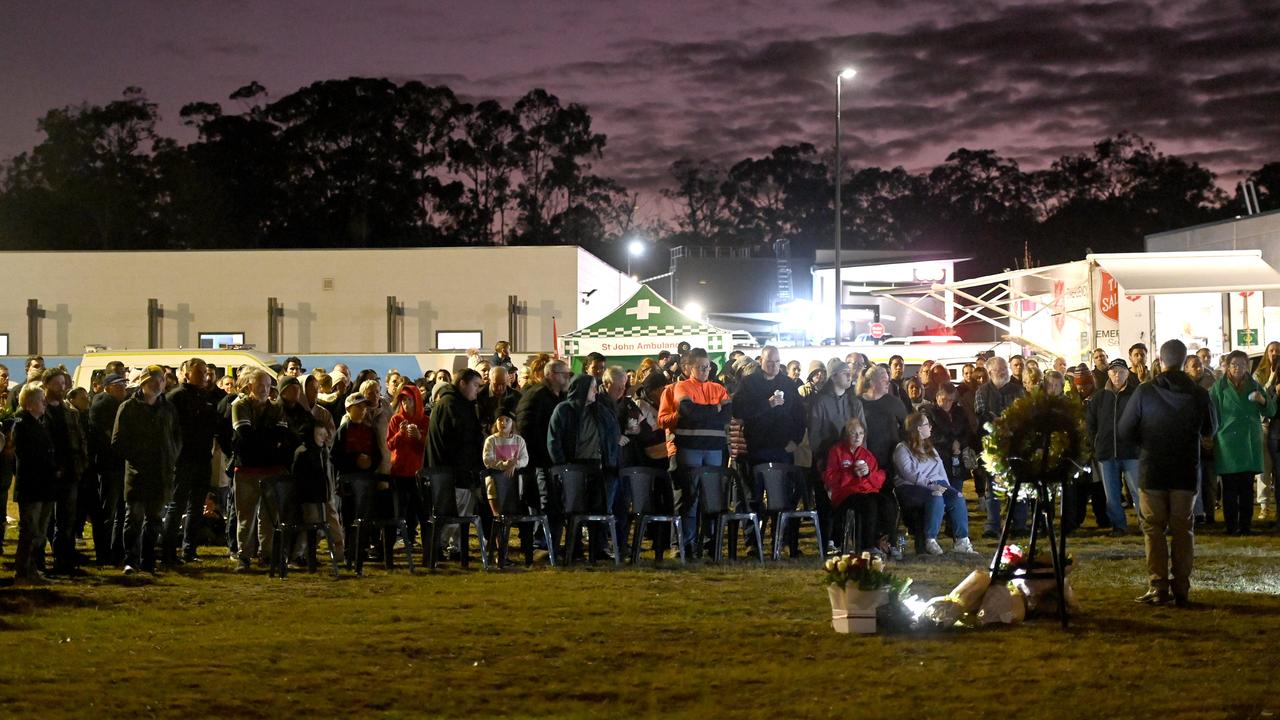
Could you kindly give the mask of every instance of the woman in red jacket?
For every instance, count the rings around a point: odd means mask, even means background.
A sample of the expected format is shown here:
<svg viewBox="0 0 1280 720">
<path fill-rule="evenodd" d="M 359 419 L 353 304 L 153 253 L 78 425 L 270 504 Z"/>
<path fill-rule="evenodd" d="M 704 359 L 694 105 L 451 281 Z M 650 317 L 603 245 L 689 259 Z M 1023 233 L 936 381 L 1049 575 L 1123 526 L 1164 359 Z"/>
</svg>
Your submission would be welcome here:
<svg viewBox="0 0 1280 720">
<path fill-rule="evenodd" d="M 417 536 L 417 527 L 422 515 L 420 499 L 417 490 L 417 475 L 424 465 L 428 432 L 429 418 L 425 411 L 420 390 L 414 383 L 405 383 L 398 392 L 392 406 L 393 414 L 389 421 L 387 431 L 387 447 L 391 456 L 390 475 L 400 503 L 400 509 L 407 523 L 409 543 Z"/>
<path fill-rule="evenodd" d="M 885 472 L 879 467 L 873 454 L 865 447 L 866 431 L 862 421 L 855 417 L 850 419 L 844 426 L 840 441 L 834 444 L 828 453 L 823 479 L 834 510 L 834 538 L 844 537 L 846 513 L 852 509 L 856 523 L 856 540 L 858 553 L 867 550 L 881 552 L 877 536 L 877 523 L 883 498 L 893 499 L 879 492 L 885 481 Z"/>
</svg>

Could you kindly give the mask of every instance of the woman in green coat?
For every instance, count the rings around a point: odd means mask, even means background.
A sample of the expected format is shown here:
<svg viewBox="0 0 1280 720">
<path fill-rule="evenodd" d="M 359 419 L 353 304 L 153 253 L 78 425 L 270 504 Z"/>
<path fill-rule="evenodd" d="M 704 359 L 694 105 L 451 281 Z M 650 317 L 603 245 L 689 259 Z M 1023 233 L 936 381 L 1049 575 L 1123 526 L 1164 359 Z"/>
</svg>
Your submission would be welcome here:
<svg viewBox="0 0 1280 720">
<path fill-rule="evenodd" d="M 1219 419 L 1219 429 L 1215 439 L 1215 455 L 1216 469 L 1222 480 L 1222 501 L 1228 535 L 1245 535 L 1250 533 L 1253 510 L 1253 477 L 1264 470 L 1262 420 L 1276 414 L 1276 397 L 1250 376 L 1249 356 L 1242 351 L 1234 351 L 1227 356 L 1227 372 L 1211 387 L 1210 396 Z"/>
</svg>

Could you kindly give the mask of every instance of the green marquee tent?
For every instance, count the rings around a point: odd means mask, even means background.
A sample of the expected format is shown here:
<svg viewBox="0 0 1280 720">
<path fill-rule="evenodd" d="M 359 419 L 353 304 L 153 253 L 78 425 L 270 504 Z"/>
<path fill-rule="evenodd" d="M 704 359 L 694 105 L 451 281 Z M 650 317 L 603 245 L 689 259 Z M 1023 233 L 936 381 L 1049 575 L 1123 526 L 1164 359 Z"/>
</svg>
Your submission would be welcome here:
<svg viewBox="0 0 1280 720">
<path fill-rule="evenodd" d="M 646 285 L 642 285 L 634 295 L 596 323 L 561 336 L 564 354 L 570 358 L 575 372 L 581 369 L 584 357 L 591 352 L 598 352 L 605 356 L 611 365 L 617 364 L 629 369 L 635 369 L 645 357 L 651 357 L 663 350 L 675 352 L 680 342 L 687 342 L 693 347 L 704 347 L 717 367 L 724 367 L 733 343 L 729 331 L 714 327 L 684 313 L 669 303 Z"/>
</svg>

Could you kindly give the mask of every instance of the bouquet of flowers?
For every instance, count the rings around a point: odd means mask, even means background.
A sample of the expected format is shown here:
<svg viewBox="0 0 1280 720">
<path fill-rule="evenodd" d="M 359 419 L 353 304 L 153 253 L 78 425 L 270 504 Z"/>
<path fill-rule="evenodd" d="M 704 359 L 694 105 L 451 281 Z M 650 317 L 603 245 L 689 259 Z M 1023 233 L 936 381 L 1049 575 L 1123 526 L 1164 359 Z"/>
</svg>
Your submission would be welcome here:
<svg viewBox="0 0 1280 720">
<path fill-rule="evenodd" d="M 851 581 L 857 589 L 865 591 L 880 590 L 889 590 L 891 595 L 900 596 L 911 585 L 911 578 L 900 577 L 886 571 L 883 559 L 872 556 L 868 551 L 856 556 L 851 554 L 829 559 L 825 562 L 822 583 L 826 585 L 835 585 L 846 589 Z"/>
<path fill-rule="evenodd" d="M 883 608 L 900 606 L 911 579 L 894 575 L 886 571 L 883 560 L 866 552 L 858 556 L 846 555 L 825 561 L 822 582 L 826 586 L 831 605 L 833 629 L 841 633 L 875 633 L 877 617 L 884 612 Z"/>
<path fill-rule="evenodd" d="M 1048 552 L 1041 550 L 1037 553 L 1035 558 L 1030 558 L 1023 548 L 1013 543 L 1005 547 L 1001 557 L 999 567 L 1001 571 L 1009 572 L 1015 576 L 1027 576 L 1048 574 L 1052 574 L 1052 559 Z M 1074 563 L 1074 557 L 1069 553 L 1063 561 L 1064 574 L 1070 573 Z"/>
</svg>

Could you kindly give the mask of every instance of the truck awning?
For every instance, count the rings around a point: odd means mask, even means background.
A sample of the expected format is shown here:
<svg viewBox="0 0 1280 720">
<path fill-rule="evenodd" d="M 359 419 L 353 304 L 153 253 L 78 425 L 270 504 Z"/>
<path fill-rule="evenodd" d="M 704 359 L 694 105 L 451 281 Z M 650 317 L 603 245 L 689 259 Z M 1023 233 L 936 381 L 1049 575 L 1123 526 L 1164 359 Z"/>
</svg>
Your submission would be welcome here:
<svg viewBox="0 0 1280 720">
<path fill-rule="evenodd" d="M 1280 289 L 1280 274 L 1264 260 L 1260 250 L 1233 251 L 1093 254 L 1085 256 L 1088 261 L 1096 263 L 1114 278 L 1126 294 L 1143 295 L 1274 290 Z"/>
</svg>

